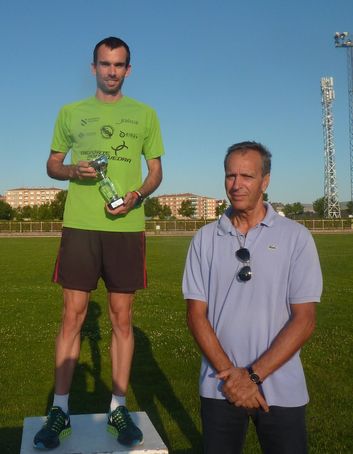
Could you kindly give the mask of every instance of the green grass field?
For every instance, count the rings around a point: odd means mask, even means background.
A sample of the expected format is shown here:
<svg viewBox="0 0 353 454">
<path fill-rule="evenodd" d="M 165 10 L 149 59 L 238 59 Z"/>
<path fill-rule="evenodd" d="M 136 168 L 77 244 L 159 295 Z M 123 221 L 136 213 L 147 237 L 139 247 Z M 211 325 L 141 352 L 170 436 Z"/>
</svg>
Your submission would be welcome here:
<svg viewBox="0 0 353 454">
<path fill-rule="evenodd" d="M 130 409 L 146 411 L 172 453 L 201 453 L 198 390 L 199 354 L 185 326 L 185 306 L 181 292 L 180 285 L 185 257 L 190 237 L 149 237 L 147 241 L 148 253 L 149 288 L 137 295 L 134 311 L 136 350 L 128 399 Z M 54 342 L 61 314 L 61 288 L 51 283 L 51 274 L 59 242 L 59 238 L 0 238 L 0 311 L 0 454 L 15 454 L 20 451 L 23 417 L 45 414 L 51 401 L 53 380 Z M 311 453 L 353 453 L 352 371 L 353 366 L 353 235 L 317 235 L 315 239 L 318 247 L 324 276 L 324 290 L 322 302 L 318 307 L 318 322 L 316 332 L 302 353 L 311 399 L 308 409 L 309 444 Z M 89 312 L 82 335 L 82 350 L 71 393 L 71 414 L 106 412 L 110 401 L 110 370 L 109 351 L 110 327 L 106 311 L 105 291 L 102 285 L 92 294 Z M 252 427 L 247 438 L 245 454 L 255 454 L 260 452 Z"/>
</svg>

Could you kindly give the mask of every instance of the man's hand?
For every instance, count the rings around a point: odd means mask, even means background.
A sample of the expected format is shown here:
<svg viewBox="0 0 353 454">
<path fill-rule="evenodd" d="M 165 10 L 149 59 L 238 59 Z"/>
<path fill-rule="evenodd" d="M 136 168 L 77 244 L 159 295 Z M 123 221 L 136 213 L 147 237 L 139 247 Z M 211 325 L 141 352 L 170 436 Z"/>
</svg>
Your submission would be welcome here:
<svg viewBox="0 0 353 454">
<path fill-rule="evenodd" d="M 82 179 L 93 179 L 97 177 L 97 175 L 96 170 L 92 167 L 90 165 L 88 161 L 79 161 L 76 165 L 76 173 L 76 178 L 81 180 Z"/>
<path fill-rule="evenodd" d="M 124 204 L 114 209 L 109 208 L 107 204 L 106 204 L 105 208 L 108 213 L 115 216 L 120 215 L 126 214 L 133 209 L 136 205 L 137 198 L 138 198 L 136 193 L 134 192 L 129 192 L 125 195 L 124 200 Z"/>
<path fill-rule="evenodd" d="M 223 393 L 229 402 L 234 403 L 235 406 L 249 408 L 257 408 L 261 407 L 264 411 L 268 412 L 269 408 L 266 401 L 260 392 L 258 387 L 255 383 L 251 381 L 248 372 L 245 368 L 237 368 L 233 366 L 217 374 L 218 378 L 224 381 L 222 388 Z"/>
<path fill-rule="evenodd" d="M 94 168 L 90 166 L 88 161 L 81 161 L 76 164 L 71 164 L 65 165 L 64 162 L 66 155 L 65 153 L 54 151 L 52 150 L 48 159 L 47 164 L 47 172 L 49 177 L 59 180 L 72 180 L 93 179 L 97 177 L 96 172 Z"/>
</svg>

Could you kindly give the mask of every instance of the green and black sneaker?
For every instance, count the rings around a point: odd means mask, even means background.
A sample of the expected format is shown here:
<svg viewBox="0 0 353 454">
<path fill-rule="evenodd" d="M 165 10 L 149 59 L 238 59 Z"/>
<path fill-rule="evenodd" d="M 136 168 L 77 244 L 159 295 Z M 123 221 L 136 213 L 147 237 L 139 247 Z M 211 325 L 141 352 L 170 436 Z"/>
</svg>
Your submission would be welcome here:
<svg viewBox="0 0 353 454">
<path fill-rule="evenodd" d="M 131 418 L 130 414 L 125 406 L 119 406 L 112 412 L 108 416 L 107 431 L 116 437 L 118 442 L 123 445 L 128 446 L 134 446 L 139 445 L 143 443 L 143 435 L 141 431 L 134 423 Z"/>
<path fill-rule="evenodd" d="M 61 441 L 65 438 L 70 435 L 72 431 L 70 422 L 70 418 L 68 414 L 64 413 L 60 407 L 53 406 L 50 410 L 46 421 L 43 426 L 40 430 L 35 436 L 33 441 L 33 445 L 35 449 L 44 450 L 53 449 L 59 446 Z"/>
</svg>

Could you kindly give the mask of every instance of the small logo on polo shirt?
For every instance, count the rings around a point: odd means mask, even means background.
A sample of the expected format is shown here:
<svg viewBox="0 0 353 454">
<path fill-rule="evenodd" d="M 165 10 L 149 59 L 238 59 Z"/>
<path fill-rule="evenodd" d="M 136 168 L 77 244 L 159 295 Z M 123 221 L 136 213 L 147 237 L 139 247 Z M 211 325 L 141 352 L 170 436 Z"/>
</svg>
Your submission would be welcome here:
<svg viewBox="0 0 353 454">
<path fill-rule="evenodd" d="M 277 249 L 277 245 L 273 244 L 270 244 L 268 247 L 268 249 L 273 251 Z"/>
</svg>

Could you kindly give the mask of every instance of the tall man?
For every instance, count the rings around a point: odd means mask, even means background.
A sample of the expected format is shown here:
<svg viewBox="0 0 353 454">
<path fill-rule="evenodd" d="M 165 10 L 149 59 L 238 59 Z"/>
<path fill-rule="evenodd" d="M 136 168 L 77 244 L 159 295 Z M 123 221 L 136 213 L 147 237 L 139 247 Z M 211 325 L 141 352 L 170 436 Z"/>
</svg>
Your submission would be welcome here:
<svg viewBox="0 0 353 454">
<path fill-rule="evenodd" d="M 123 41 L 113 36 L 99 42 L 95 47 L 93 55 L 92 71 L 96 78 L 97 87 L 95 96 L 63 107 L 56 122 L 50 155 L 47 164 L 48 176 L 60 180 L 70 180 L 65 210 L 62 239 L 54 273 L 54 280 L 63 287 L 64 308 L 61 327 L 56 342 L 55 395 L 46 423 L 34 438 L 34 446 L 39 449 L 55 448 L 63 437 L 71 432 L 68 404 L 69 392 L 74 370 L 80 351 L 80 331 L 86 315 L 90 294 L 96 287 L 99 278 L 103 278 L 107 291 L 110 317 L 112 325 L 111 356 L 112 366 L 112 396 L 107 429 L 116 435 L 119 442 L 128 446 L 142 443 L 143 435 L 139 428 L 133 423 L 125 404 L 134 347 L 132 324 L 132 308 L 135 290 L 146 288 L 144 220 L 144 212 L 141 201 L 159 186 L 162 178 L 161 156 L 164 152 L 157 115 L 153 109 L 122 94 L 122 84 L 131 71 L 129 46 Z M 113 208 L 106 205 L 99 191 L 97 174 L 90 162 L 103 154 L 108 158 L 108 176 L 116 186 L 118 194 L 123 196 L 123 205 Z M 142 183 L 141 157 L 142 153 L 146 161 L 148 174 Z M 72 153 L 71 164 L 64 164 L 65 158 L 70 149 Z"/>
<path fill-rule="evenodd" d="M 250 416 L 254 422 L 263 452 L 274 454 L 301 454 L 306 452 L 305 406 L 309 400 L 299 353 L 301 348 L 313 332 L 315 324 L 315 303 L 319 302 L 322 289 L 322 277 L 316 249 L 310 233 L 301 225 L 278 215 L 269 204 L 263 202 L 263 194 L 270 181 L 271 153 L 257 142 L 241 142 L 230 147 L 225 158 L 225 189 L 231 205 L 219 220 L 204 227 L 196 234 L 189 248 L 183 279 L 183 293 L 187 301 L 188 325 L 203 355 L 200 377 L 201 415 L 203 429 L 204 449 L 206 454 L 241 453 Z"/>
</svg>

